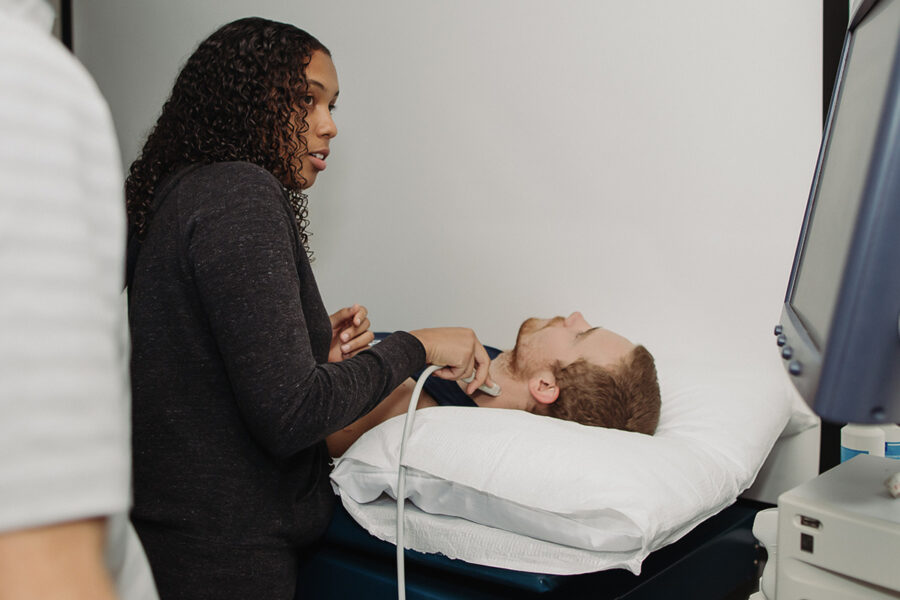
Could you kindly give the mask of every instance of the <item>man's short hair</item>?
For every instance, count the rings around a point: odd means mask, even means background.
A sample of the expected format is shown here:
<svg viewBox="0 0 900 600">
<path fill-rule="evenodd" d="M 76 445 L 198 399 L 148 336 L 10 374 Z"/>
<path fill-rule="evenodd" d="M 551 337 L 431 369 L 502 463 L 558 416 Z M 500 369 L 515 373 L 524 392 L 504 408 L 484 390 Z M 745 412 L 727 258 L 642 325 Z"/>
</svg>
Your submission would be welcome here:
<svg viewBox="0 0 900 600">
<path fill-rule="evenodd" d="M 588 425 L 619 429 L 652 435 L 655 431 L 659 420 L 661 400 L 654 359 L 644 346 L 639 345 L 618 365 L 612 368 L 599 366 L 580 359 L 566 366 L 556 363 L 552 368 L 559 390 L 559 395 L 556 401 L 550 404 L 540 404 L 535 408 L 536 413 Z"/>
</svg>

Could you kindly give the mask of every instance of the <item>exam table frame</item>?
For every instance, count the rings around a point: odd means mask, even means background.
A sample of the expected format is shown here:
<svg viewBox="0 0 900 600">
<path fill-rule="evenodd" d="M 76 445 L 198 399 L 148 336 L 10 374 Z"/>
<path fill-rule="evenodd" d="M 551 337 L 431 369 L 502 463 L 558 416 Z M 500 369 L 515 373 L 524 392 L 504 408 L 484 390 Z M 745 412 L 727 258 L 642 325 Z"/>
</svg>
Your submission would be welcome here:
<svg viewBox="0 0 900 600">
<path fill-rule="evenodd" d="M 564 576 L 522 572 L 476 565 L 434 554 L 406 550 L 407 597 L 411 600 L 489 600 L 505 598 L 548 600 L 589 598 L 597 600 L 636 600 L 682 598 L 693 600 L 720 600 L 730 597 L 737 590 L 749 589 L 758 579 L 760 559 L 766 555 L 751 532 L 756 512 L 776 505 L 779 494 L 817 475 L 821 440 L 820 427 L 816 426 L 779 438 L 753 484 L 736 502 L 698 525 L 680 540 L 653 552 L 643 562 L 641 575 L 636 576 L 621 568 L 578 575 Z M 304 565 L 299 577 L 297 599 L 344 599 L 387 600 L 396 598 L 396 552 L 393 544 L 377 539 L 356 523 L 339 504 L 325 535 Z"/>
<path fill-rule="evenodd" d="M 489 600 L 507 598 L 546 600 L 590 598 L 597 600 L 636 600 L 682 598 L 694 600 L 724 600 L 736 591 L 749 589 L 758 580 L 760 559 L 766 555 L 751 532 L 757 511 L 773 506 L 781 493 L 817 475 L 821 440 L 817 425 L 780 438 L 770 452 L 753 485 L 733 504 L 701 523 L 681 539 L 650 554 L 643 562 L 641 575 L 636 576 L 621 568 L 579 575 L 563 576 L 520 572 L 476 565 L 434 554 L 406 550 L 407 597 L 411 600 Z M 339 504 L 329 528 L 304 565 L 299 577 L 297 599 L 343 599 L 390 600 L 397 597 L 395 546 L 374 537 L 357 524 Z"/>
<path fill-rule="evenodd" d="M 655 598 L 681 598 L 719 600 L 752 583 L 759 575 L 759 560 L 763 554 L 751 531 L 756 512 L 771 505 L 741 498 L 736 503 L 700 524 L 682 539 L 653 553 L 644 561 L 641 576 L 622 569 L 567 576 L 526 573 L 476 565 L 438 555 L 406 550 L 406 593 L 409 600 L 489 600 L 505 598 L 559 599 L 640 600 Z M 323 541 L 315 548 L 300 572 L 297 598 L 386 600 L 397 598 L 395 546 L 374 537 L 358 524 L 339 506 Z"/>
<path fill-rule="evenodd" d="M 797 433 L 781 437 L 771 450 L 753 485 L 733 504 L 698 525 L 680 540 L 653 552 L 643 561 L 641 575 L 637 576 L 622 568 L 567 576 L 522 572 L 477 565 L 435 554 L 406 550 L 406 595 L 409 600 L 493 600 L 506 598 L 548 600 L 590 598 L 596 600 L 638 600 L 680 598 L 695 600 L 722 600 L 754 583 L 760 576 L 759 564 L 765 553 L 751 532 L 756 512 L 776 505 L 779 494 L 817 475 L 821 440 L 820 427 L 816 425 Z M 299 576 L 296 600 L 316 599 L 391 600 L 397 597 L 395 545 L 378 539 L 354 521 L 339 503 L 324 538 L 312 551 Z"/>
</svg>

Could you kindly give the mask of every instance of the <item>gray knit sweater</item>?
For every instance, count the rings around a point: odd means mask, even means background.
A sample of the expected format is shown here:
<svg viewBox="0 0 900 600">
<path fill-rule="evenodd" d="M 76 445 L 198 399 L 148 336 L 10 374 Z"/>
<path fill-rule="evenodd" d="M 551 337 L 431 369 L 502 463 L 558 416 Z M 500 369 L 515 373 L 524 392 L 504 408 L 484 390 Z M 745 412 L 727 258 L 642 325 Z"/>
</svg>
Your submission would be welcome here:
<svg viewBox="0 0 900 600">
<path fill-rule="evenodd" d="M 153 540 L 166 539 L 166 532 L 217 548 L 235 544 L 300 548 L 314 540 L 327 526 L 334 498 L 328 482 L 329 460 L 323 438 L 369 411 L 396 386 L 424 365 L 424 348 L 413 336 L 399 331 L 371 349 L 341 363 L 326 363 L 331 335 L 330 322 L 279 182 L 269 172 L 248 163 L 220 163 L 187 170 L 161 186 L 151 227 L 136 256 L 129 291 L 129 313 L 132 341 L 134 500 L 133 519 L 139 530 L 154 530 Z M 147 548 L 151 559 L 168 551 L 164 548 Z"/>
</svg>

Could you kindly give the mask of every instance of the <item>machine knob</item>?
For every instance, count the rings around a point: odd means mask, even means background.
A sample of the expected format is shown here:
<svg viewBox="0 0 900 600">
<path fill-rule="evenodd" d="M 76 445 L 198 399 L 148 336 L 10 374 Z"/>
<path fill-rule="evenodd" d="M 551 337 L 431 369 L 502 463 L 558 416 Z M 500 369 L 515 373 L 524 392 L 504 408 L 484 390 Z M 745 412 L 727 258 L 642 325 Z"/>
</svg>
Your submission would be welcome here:
<svg viewBox="0 0 900 600">
<path fill-rule="evenodd" d="M 793 356 L 793 351 L 791 347 L 789 346 L 785 346 L 782 350 L 781 354 L 784 359 L 791 359 Z"/>
<path fill-rule="evenodd" d="M 779 336 L 783 333 L 783 328 L 781 324 L 775 326 L 774 331 L 774 335 Z"/>
<path fill-rule="evenodd" d="M 796 360 L 792 360 L 788 366 L 788 370 L 791 375 L 798 376 L 802 373 L 803 369 L 802 368 L 802 364 Z"/>
<path fill-rule="evenodd" d="M 776 340 L 777 345 L 780 347 L 784 346 L 786 344 L 787 340 L 786 336 L 783 334 L 779 334 Z"/>
</svg>

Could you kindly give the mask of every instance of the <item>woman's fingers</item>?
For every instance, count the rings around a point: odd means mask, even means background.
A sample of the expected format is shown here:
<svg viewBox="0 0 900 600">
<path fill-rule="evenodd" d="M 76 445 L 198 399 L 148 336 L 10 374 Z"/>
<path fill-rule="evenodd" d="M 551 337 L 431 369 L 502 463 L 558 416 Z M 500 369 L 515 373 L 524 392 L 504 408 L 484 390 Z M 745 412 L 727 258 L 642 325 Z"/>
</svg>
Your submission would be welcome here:
<svg viewBox="0 0 900 600">
<path fill-rule="evenodd" d="M 472 330 L 464 328 L 437 328 L 418 330 L 410 332 L 422 342 L 426 352 L 426 362 L 444 366 L 435 372 L 438 377 L 451 380 L 458 380 L 475 376 L 467 383 L 466 392 L 472 395 L 482 384 L 489 383 L 489 371 L 490 359 L 486 351 Z"/>
<path fill-rule="evenodd" d="M 341 346 L 341 351 L 344 358 L 354 355 L 359 352 L 368 348 L 370 343 L 374 340 L 374 333 L 370 331 L 366 331 L 354 338 L 349 342 Z"/>
<path fill-rule="evenodd" d="M 365 306 L 358 304 L 352 306 L 343 308 L 331 315 L 330 317 L 332 329 L 336 330 L 342 327 L 354 327 L 358 329 L 362 328 L 363 324 L 368 322 L 367 316 L 369 312 Z"/>
<path fill-rule="evenodd" d="M 475 365 L 475 376 L 473 381 L 467 384 L 466 393 L 471 396 L 479 387 L 486 384 L 491 385 L 493 384 L 488 382 L 489 374 L 490 359 L 484 347 L 479 343 L 475 349 L 475 353 L 473 358 Z"/>
<path fill-rule="evenodd" d="M 359 325 L 349 325 L 341 330 L 340 337 L 341 342 L 346 343 L 369 331 L 371 325 L 369 319 L 364 318 Z"/>
</svg>

